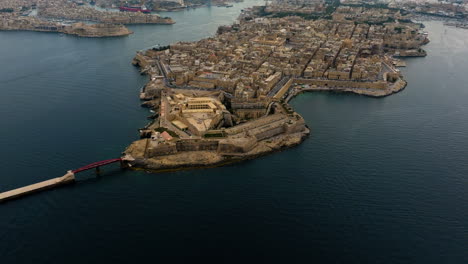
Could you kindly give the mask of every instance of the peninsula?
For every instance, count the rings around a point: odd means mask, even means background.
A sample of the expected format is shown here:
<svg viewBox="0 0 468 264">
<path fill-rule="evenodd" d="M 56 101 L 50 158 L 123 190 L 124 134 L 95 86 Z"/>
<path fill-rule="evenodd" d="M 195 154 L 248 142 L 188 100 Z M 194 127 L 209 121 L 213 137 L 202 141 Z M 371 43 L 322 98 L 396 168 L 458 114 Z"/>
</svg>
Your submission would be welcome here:
<svg viewBox="0 0 468 264">
<path fill-rule="evenodd" d="M 412 23 L 405 14 L 392 9 L 337 6 L 331 8 L 311 9 L 330 13 L 319 18 L 307 19 L 296 15 L 278 16 L 265 14 L 265 7 L 255 7 L 244 11 L 235 25 L 219 27 L 216 36 L 195 42 L 182 42 L 137 53 L 133 61 L 150 80 L 142 90 L 140 96 L 144 105 L 153 111 L 152 122 L 140 131 L 141 139 L 134 142 L 124 151 L 125 159 L 132 167 L 152 170 L 175 169 L 219 165 L 255 157 L 300 144 L 310 132 L 304 120 L 288 103 L 293 96 L 304 91 L 326 91 L 349 92 L 374 97 L 387 96 L 405 89 L 406 83 L 397 67 L 404 64 L 398 57 L 427 55 L 420 47 L 428 42 L 427 36 L 421 29 L 421 25 Z M 281 10 L 281 6 L 273 7 L 268 10 Z"/>
<path fill-rule="evenodd" d="M 75 2 L 66 0 L 34 0 L 30 1 L 22 0 L 6 0 L 0 4 L 0 30 L 15 30 L 28 31 L 51 32 L 61 33 L 75 35 L 82 37 L 111 37 L 126 36 L 133 33 L 124 25 L 129 24 L 164 24 L 169 25 L 175 23 L 170 17 L 161 17 L 155 14 L 146 14 L 139 12 L 118 12 L 100 11 L 90 6 L 80 5 Z"/>
<path fill-rule="evenodd" d="M 147 0 L 143 1 L 139 0 L 128 1 L 116 0 L 90 0 L 96 5 L 102 8 L 116 9 L 117 7 L 120 9 L 125 8 L 126 4 L 132 4 L 132 7 L 138 7 L 142 6 L 148 11 L 154 11 L 158 12 L 163 11 L 179 11 L 187 9 L 191 9 L 195 8 L 211 6 L 222 7 L 228 8 L 233 6 L 232 3 L 237 2 L 243 2 L 243 0 Z"/>
<path fill-rule="evenodd" d="M 61 33 L 80 36 L 81 37 L 112 37 L 131 35 L 133 32 L 123 25 L 117 24 L 86 24 L 81 22 L 68 25 L 50 21 L 46 21 L 32 17 L 17 17 L 10 15 L 4 15 L 0 17 L 0 30 L 11 31 L 27 31 L 50 32 Z"/>
<path fill-rule="evenodd" d="M 134 24 L 166 24 L 170 25 L 175 23 L 170 17 L 162 17 L 158 15 L 139 12 L 120 12 L 102 11 L 98 10 L 93 7 L 84 5 L 78 5 L 75 3 L 68 0 L 47 0 L 38 7 L 38 16 L 46 18 L 63 19 L 86 21 L 90 21 L 102 23 Z"/>
</svg>

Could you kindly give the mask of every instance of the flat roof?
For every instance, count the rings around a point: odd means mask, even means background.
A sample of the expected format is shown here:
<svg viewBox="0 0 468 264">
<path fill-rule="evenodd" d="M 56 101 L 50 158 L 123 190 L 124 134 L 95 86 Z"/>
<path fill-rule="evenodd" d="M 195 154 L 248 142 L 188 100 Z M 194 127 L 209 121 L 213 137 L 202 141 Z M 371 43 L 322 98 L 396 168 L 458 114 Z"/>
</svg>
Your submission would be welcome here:
<svg viewBox="0 0 468 264">
<path fill-rule="evenodd" d="M 189 127 L 185 125 L 185 124 L 178 120 L 173 120 L 175 121 L 171 121 L 173 122 L 171 123 L 180 129 L 186 129 Z"/>
</svg>

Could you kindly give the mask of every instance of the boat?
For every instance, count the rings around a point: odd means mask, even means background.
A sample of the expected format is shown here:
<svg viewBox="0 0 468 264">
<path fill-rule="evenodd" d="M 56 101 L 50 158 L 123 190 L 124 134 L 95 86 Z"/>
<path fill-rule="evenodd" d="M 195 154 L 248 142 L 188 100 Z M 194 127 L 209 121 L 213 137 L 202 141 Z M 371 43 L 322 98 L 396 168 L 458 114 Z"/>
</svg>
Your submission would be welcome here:
<svg viewBox="0 0 468 264">
<path fill-rule="evenodd" d="M 152 12 L 145 7 L 145 6 L 120 6 L 119 9 L 120 11 L 125 12 L 136 12 L 148 13 Z"/>
</svg>

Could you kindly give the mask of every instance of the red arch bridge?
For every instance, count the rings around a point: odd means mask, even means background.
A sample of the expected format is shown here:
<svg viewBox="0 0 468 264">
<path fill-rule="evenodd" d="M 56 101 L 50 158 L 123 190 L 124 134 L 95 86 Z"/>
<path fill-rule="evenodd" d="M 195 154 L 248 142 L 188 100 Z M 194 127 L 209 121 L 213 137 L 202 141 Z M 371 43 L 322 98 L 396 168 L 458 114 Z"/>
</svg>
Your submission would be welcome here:
<svg viewBox="0 0 468 264">
<path fill-rule="evenodd" d="M 110 159 L 96 162 L 92 163 L 80 168 L 71 171 L 75 174 L 84 171 L 92 169 L 96 168 L 94 169 L 99 172 L 99 167 L 110 164 L 118 162 L 122 165 L 123 165 L 122 159 L 121 158 L 118 158 L 114 159 Z"/>
</svg>

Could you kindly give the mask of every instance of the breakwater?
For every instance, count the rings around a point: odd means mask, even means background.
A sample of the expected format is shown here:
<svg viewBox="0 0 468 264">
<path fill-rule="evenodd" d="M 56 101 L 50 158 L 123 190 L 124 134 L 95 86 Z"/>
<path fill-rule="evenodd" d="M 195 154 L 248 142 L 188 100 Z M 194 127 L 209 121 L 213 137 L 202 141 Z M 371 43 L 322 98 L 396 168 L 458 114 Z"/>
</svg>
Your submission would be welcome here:
<svg viewBox="0 0 468 264">
<path fill-rule="evenodd" d="M 100 172 L 100 167 L 114 163 L 119 162 L 122 169 L 127 167 L 128 156 L 122 158 L 112 159 L 101 161 L 95 162 L 74 170 L 70 170 L 63 176 L 40 182 L 29 185 L 8 191 L 0 193 L 0 203 L 10 200 L 19 198 L 27 195 L 54 188 L 59 187 L 63 185 L 73 183 L 76 179 L 75 174 L 89 170 L 95 169 L 97 174 L 101 173 Z"/>
<path fill-rule="evenodd" d="M 9 200 L 15 199 L 34 193 L 61 186 L 62 185 L 69 184 L 75 182 L 75 176 L 72 171 L 68 171 L 64 176 L 55 178 L 30 185 L 12 190 L 6 192 L 0 193 L 0 203 L 5 202 Z"/>
</svg>

